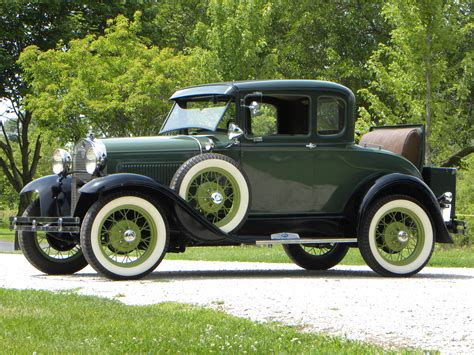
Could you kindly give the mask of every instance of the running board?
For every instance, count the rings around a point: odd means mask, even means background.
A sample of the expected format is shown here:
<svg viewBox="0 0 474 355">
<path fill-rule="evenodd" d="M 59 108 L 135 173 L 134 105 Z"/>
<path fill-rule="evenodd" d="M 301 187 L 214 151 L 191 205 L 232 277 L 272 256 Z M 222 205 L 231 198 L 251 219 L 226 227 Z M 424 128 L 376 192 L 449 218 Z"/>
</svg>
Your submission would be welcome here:
<svg viewBox="0 0 474 355">
<path fill-rule="evenodd" d="M 301 239 L 276 239 L 258 240 L 254 243 L 257 245 L 281 244 L 320 244 L 341 243 L 356 243 L 358 238 L 334 238 L 330 239 L 326 238 L 315 239 L 309 238 L 303 238 Z"/>
</svg>

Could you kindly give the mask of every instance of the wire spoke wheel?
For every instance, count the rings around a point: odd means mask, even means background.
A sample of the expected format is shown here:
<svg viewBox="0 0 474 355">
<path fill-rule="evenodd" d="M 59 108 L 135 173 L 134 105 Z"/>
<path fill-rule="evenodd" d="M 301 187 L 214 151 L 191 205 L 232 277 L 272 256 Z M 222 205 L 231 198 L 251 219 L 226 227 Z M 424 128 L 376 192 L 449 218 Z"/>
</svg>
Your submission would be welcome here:
<svg viewBox="0 0 474 355">
<path fill-rule="evenodd" d="M 322 244 L 319 243 L 315 244 L 291 244 L 283 245 L 284 251 L 293 262 L 299 266 L 308 270 L 326 270 L 331 268 L 343 260 L 348 251 L 348 246 L 340 243 Z"/>
<path fill-rule="evenodd" d="M 413 261 L 420 253 L 424 240 L 424 231 L 420 220 L 415 213 L 407 209 L 401 208 L 395 208 L 385 213 L 379 220 L 376 227 L 376 241 L 377 249 L 381 256 L 387 261 L 395 265 L 406 265 Z"/>
<path fill-rule="evenodd" d="M 54 275 L 61 275 L 72 274 L 84 268 L 88 264 L 84 257 L 82 248 L 77 243 L 77 239 L 75 235 L 70 233 L 48 233 L 44 231 L 21 231 L 18 233 L 19 243 L 22 251 L 27 260 L 35 267 L 39 270 L 47 274 Z M 28 217 L 33 217 L 41 215 L 39 200 L 34 200 L 24 212 L 23 216 Z"/>
<path fill-rule="evenodd" d="M 233 176 L 224 169 L 213 167 L 201 171 L 192 178 L 186 193 L 186 200 L 207 219 L 212 223 L 219 227 L 224 225 L 234 218 L 240 203 L 240 192 L 238 188 L 237 182 Z"/>
<path fill-rule="evenodd" d="M 63 241 L 56 239 L 50 235 L 45 232 L 35 232 L 34 240 L 37 246 L 39 251 L 43 254 L 44 257 L 52 261 L 61 262 L 67 262 L 83 255 L 82 254 L 80 246 L 75 243 Z"/>
<path fill-rule="evenodd" d="M 435 240 L 433 227 L 430 217 L 418 201 L 409 196 L 401 195 L 385 196 L 374 202 L 368 211 L 362 224 L 358 243 L 361 254 L 368 265 L 379 274 L 386 276 L 409 276 L 417 273 L 428 263 L 433 251 Z"/>
<path fill-rule="evenodd" d="M 206 219 L 224 232 L 231 233 L 239 229 L 245 221 L 250 207 L 250 191 L 247 177 L 245 173 L 234 160 L 225 155 L 213 153 L 205 153 L 193 157 L 184 162 L 173 176 L 170 186 L 193 208 Z M 188 217 L 178 208 L 176 212 L 177 218 L 184 223 Z"/>
<path fill-rule="evenodd" d="M 333 250 L 336 245 L 337 244 L 302 244 L 302 247 L 306 253 L 307 253 L 314 256 L 321 256 L 327 254 Z"/>
<path fill-rule="evenodd" d="M 165 212 L 152 197 L 139 192 L 131 191 L 124 191 L 111 194 L 95 202 L 87 212 L 81 227 L 81 246 L 85 257 L 91 266 L 99 273 L 114 280 L 139 279 L 152 272 L 162 260 L 168 248 L 169 232 Z"/>
<path fill-rule="evenodd" d="M 101 252 L 114 264 L 124 267 L 132 267 L 138 265 L 148 258 L 157 241 L 157 231 L 152 219 L 146 210 L 137 206 L 128 206 L 124 205 L 116 208 L 109 212 L 103 219 L 100 226 L 100 244 Z"/>
</svg>

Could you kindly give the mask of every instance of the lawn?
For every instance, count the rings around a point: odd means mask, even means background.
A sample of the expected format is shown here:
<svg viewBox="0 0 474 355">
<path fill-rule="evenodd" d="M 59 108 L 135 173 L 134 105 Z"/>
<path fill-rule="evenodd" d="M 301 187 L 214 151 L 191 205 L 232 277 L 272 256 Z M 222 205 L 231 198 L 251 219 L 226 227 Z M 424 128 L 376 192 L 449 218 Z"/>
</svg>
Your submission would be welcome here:
<svg viewBox="0 0 474 355">
<path fill-rule="evenodd" d="M 14 241 L 14 232 L 10 231 L 9 229 L 4 227 L 0 227 L 0 241 Z"/>
<path fill-rule="evenodd" d="M 200 247 L 188 248 L 185 253 L 175 254 L 171 253 L 166 255 L 166 259 L 179 260 L 197 260 L 220 261 L 237 261 L 260 262 L 287 263 L 291 262 L 284 252 L 281 246 L 262 247 L 235 246 L 237 247 Z M 460 247 L 456 247 L 438 244 L 434 253 L 428 265 L 435 267 L 474 267 L 474 246 Z M 346 265 L 366 265 L 360 254 L 359 250 L 355 248 L 351 248 L 341 264 Z"/>
<path fill-rule="evenodd" d="M 298 332 L 298 328 L 285 326 L 275 323 L 257 323 L 217 311 L 183 304 L 167 303 L 149 306 L 127 306 L 117 301 L 94 297 L 79 296 L 71 292 L 54 293 L 43 291 L 24 291 L 0 289 L 0 347 L 3 353 L 139 353 L 161 352 L 206 353 L 212 352 L 227 353 L 344 353 L 362 354 L 386 352 L 382 349 L 372 345 L 333 337 Z"/>
</svg>

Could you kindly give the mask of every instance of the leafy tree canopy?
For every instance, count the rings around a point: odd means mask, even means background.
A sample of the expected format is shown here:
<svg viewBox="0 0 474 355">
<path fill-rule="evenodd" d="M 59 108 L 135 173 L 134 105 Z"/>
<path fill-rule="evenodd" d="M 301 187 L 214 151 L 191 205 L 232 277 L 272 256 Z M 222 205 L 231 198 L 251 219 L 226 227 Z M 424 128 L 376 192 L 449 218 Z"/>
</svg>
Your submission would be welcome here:
<svg viewBox="0 0 474 355">
<path fill-rule="evenodd" d="M 426 123 L 428 141 L 427 158 L 438 164 L 461 148 L 473 145 L 474 127 L 474 119 L 472 115 L 472 75 L 474 67 L 472 45 L 472 27 L 470 6 L 468 2 L 460 1 L 428 0 L 395 0 L 387 2 L 383 8 L 383 15 L 393 28 L 390 34 L 390 41 L 379 44 L 367 64 L 367 68 L 374 76 L 368 87 L 358 91 L 369 104 L 367 109 L 361 108 L 360 114 L 364 120 L 379 124 Z"/>
<path fill-rule="evenodd" d="M 122 15 L 111 21 L 103 36 L 97 37 L 89 35 L 82 39 L 70 41 L 67 50 L 61 45 L 56 49 L 43 52 L 35 46 L 28 47 L 21 56 L 20 61 L 32 84 L 32 92 L 27 98 L 27 107 L 34 112 L 34 116 L 44 127 L 58 131 L 64 139 L 77 139 L 84 135 L 89 124 L 105 136 L 144 135 L 157 134 L 170 106 L 168 98 L 177 89 L 184 86 L 205 82 L 221 80 L 214 53 L 197 48 L 179 52 L 169 48 L 159 48 L 149 44 L 148 40 L 139 35 L 142 25 L 140 13 L 136 13 L 134 20 L 130 21 Z"/>
</svg>

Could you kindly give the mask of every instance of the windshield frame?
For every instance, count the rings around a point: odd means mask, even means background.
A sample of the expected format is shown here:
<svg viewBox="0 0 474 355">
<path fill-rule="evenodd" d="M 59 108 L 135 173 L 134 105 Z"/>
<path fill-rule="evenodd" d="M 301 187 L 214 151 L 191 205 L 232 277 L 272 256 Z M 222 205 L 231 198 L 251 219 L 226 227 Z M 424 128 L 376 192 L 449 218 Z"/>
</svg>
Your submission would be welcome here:
<svg viewBox="0 0 474 355">
<path fill-rule="evenodd" d="M 174 101 L 173 105 L 169 111 L 160 129 L 159 134 L 165 134 L 181 130 L 198 129 L 207 130 L 212 132 L 216 132 L 216 130 L 226 113 L 229 107 L 235 98 L 233 95 L 204 95 L 200 96 L 195 96 L 187 97 L 182 101 L 199 101 L 199 99 L 204 99 L 201 101 L 206 101 L 206 97 L 209 100 L 221 98 L 229 98 L 226 101 L 222 100 L 219 101 L 225 102 L 222 113 L 216 121 L 214 128 L 212 130 L 207 127 L 197 126 L 185 126 L 177 128 L 164 131 L 164 129 L 177 105 L 179 106 L 178 100 L 172 100 Z"/>
</svg>

